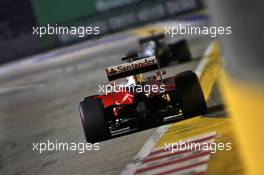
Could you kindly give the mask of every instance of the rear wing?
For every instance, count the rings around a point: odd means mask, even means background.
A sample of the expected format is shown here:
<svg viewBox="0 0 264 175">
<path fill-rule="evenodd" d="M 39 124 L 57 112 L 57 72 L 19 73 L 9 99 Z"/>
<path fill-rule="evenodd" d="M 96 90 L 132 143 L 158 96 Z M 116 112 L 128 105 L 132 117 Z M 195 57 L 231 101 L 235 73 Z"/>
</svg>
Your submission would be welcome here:
<svg viewBox="0 0 264 175">
<path fill-rule="evenodd" d="M 151 57 L 143 58 L 139 60 L 134 61 L 129 63 L 119 64 L 121 65 L 114 66 L 107 68 L 106 67 L 106 71 L 109 81 L 115 80 L 121 78 L 127 77 L 133 75 L 135 75 L 141 73 L 148 72 L 159 68 L 158 63 L 155 56 L 153 56 Z"/>
</svg>

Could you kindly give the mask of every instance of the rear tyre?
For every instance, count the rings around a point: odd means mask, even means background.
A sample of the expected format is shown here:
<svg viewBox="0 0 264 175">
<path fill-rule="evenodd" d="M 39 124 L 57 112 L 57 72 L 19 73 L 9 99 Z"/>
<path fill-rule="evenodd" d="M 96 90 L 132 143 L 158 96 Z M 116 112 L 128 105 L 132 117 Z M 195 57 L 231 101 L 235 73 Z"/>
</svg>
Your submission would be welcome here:
<svg viewBox="0 0 264 175">
<path fill-rule="evenodd" d="M 182 40 L 180 41 L 169 45 L 169 47 L 172 53 L 173 57 L 174 58 L 176 59 L 180 62 L 178 63 L 182 63 L 190 61 L 192 58 L 192 56 L 188 45 L 187 40 Z"/>
<path fill-rule="evenodd" d="M 168 66 L 170 64 L 170 60 L 169 60 L 171 56 L 171 54 L 170 56 L 168 50 L 163 50 L 159 53 L 157 53 L 158 63 L 159 61 L 159 66 L 162 68 Z"/>
<path fill-rule="evenodd" d="M 104 115 L 104 108 L 101 99 L 94 99 L 91 97 L 86 97 L 85 100 L 80 103 L 80 113 L 86 140 L 87 142 L 94 143 L 102 141 L 109 139 L 111 135 L 110 132 L 106 119 Z"/>
<path fill-rule="evenodd" d="M 176 76 L 175 80 L 177 97 L 180 103 L 182 112 L 183 112 L 184 117 L 188 118 L 191 117 L 201 115 L 206 113 L 207 111 L 207 107 L 206 103 L 201 86 L 200 85 L 198 78 L 194 72 L 190 71 L 186 71 Z"/>
</svg>

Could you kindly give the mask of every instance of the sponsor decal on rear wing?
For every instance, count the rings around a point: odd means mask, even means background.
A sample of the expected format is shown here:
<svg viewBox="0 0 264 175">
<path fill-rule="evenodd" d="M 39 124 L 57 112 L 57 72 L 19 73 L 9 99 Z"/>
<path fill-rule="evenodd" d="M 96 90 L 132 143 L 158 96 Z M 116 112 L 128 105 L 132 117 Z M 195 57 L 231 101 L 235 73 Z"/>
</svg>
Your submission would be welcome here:
<svg viewBox="0 0 264 175">
<path fill-rule="evenodd" d="M 151 56 L 153 57 L 144 58 L 130 63 L 126 63 L 111 67 L 105 69 L 109 80 L 110 81 L 121 78 L 127 77 L 133 75 L 150 71 L 157 69 L 158 69 L 158 64 L 156 59 L 155 56 Z"/>
</svg>

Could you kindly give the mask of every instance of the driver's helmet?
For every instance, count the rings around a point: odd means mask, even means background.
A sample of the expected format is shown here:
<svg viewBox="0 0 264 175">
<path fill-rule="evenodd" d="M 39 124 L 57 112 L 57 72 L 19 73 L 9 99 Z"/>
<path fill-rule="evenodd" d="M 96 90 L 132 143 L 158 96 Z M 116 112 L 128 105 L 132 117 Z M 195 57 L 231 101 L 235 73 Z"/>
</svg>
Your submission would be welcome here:
<svg viewBox="0 0 264 175">
<path fill-rule="evenodd" d="M 149 41 L 145 43 L 144 43 L 142 47 L 143 51 L 142 49 L 142 57 L 148 57 L 153 56 L 155 55 L 156 47 L 156 43 L 153 41 Z"/>
<path fill-rule="evenodd" d="M 128 76 L 130 77 L 126 77 L 126 83 L 123 85 L 126 87 L 132 86 L 136 85 L 136 80 L 135 82 L 134 76 Z"/>
</svg>

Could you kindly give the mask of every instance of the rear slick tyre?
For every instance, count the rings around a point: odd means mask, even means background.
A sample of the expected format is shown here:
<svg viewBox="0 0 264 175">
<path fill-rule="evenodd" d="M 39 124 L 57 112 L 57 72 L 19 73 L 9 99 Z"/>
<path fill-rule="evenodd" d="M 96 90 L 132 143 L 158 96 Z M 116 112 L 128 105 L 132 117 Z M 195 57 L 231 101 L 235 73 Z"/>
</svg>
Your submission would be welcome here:
<svg viewBox="0 0 264 175">
<path fill-rule="evenodd" d="M 184 63 L 190 61 L 192 58 L 191 52 L 188 45 L 187 40 L 182 40 L 180 41 L 176 42 L 178 43 L 170 44 L 169 46 L 171 50 L 173 57 L 174 58 L 176 58 L 179 62 L 180 63 Z"/>
<path fill-rule="evenodd" d="M 181 109 L 184 117 L 188 118 L 200 115 L 206 114 L 207 110 L 207 106 L 203 93 L 202 89 L 199 82 L 198 78 L 194 72 L 190 71 L 186 71 L 176 76 L 175 81 L 177 97 L 181 105 Z"/>
<path fill-rule="evenodd" d="M 87 142 L 92 143 L 100 142 L 109 139 L 111 135 L 110 132 L 104 113 L 104 107 L 102 103 L 101 99 L 94 99 L 91 97 L 86 97 L 85 100 L 80 103 L 80 111 L 81 119 L 85 136 Z"/>
</svg>

